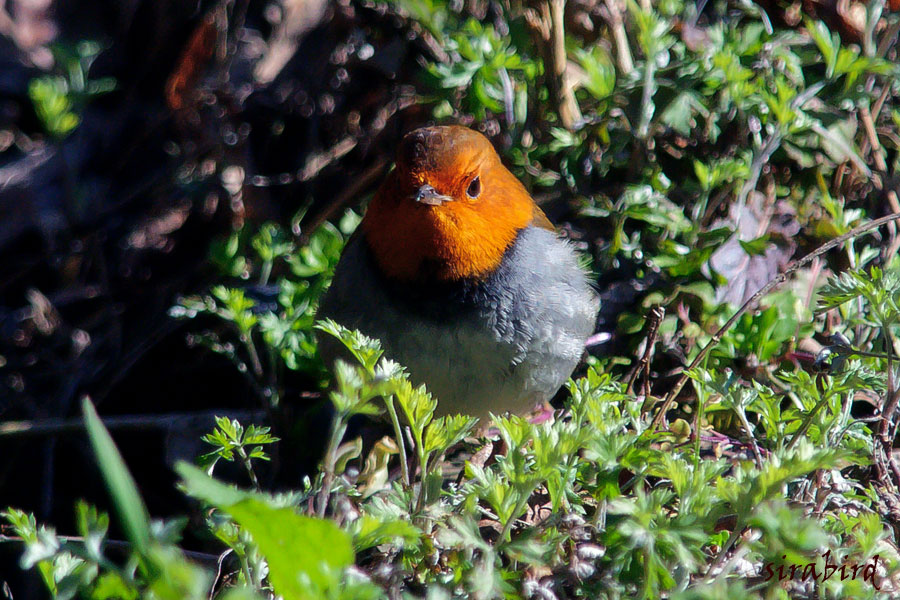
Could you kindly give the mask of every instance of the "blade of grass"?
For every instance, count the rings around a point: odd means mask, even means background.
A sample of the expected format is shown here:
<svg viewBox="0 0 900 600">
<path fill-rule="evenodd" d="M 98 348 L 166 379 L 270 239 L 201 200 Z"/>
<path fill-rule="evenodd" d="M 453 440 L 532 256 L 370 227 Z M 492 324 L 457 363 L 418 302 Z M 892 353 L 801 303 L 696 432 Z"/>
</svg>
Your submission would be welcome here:
<svg viewBox="0 0 900 600">
<path fill-rule="evenodd" d="M 89 398 L 85 397 L 82 402 L 82 410 L 86 429 L 102 475 L 120 520 L 124 533 L 136 552 L 144 556 L 148 554 L 150 547 L 150 521 L 148 512 L 138 491 L 137 486 L 106 428 L 105 428 Z"/>
</svg>

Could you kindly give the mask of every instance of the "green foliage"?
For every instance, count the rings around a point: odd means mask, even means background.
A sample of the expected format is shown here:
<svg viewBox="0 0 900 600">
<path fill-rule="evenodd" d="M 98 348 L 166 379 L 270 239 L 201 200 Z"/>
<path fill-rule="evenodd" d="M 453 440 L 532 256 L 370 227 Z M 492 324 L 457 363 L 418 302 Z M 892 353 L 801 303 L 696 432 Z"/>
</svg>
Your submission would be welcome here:
<svg viewBox="0 0 900 600">
<path fill-rule="evenodd" d="M 34 105 L 35 109 L 47 132 L 56 138 L 63 138 L 76 128 L 80 121 L 79 116 L 72 111 L 73 103 L 68 94 L 68 85 L 65 78 L 57 76 L 47 76 L 34 79 L 29 83 L 29 95 Z"/>
<path fill-rule="evenodd" d="M 832 550 L 831 560 L 863 562 L 877 554 L 892 571 L 900 560 L 889 548 L 878 517 L 859 496 L 856 512 L 830 511 L 814 521 L 787 503 L 801 499 L 816 472 L 841 481 L 840 470 L 863 461 L 871 451 L 871 435 L 845 412 L 839 399 L 863 390 L 881 391 L 881 381 L 851 367 L 825 384 L 826 397 L 806 374 L 784 373 L 797 404 L 784 411 L 776 393 L 762 385 L 744 386 L 736 378 L 716 379 L 708 370 L 693 373 L 695 384 L 716 411 L 740 411 L 763 458 L 734 460 L 702 458 L 693 446 L 673 446 L 669 436 L 651 431 L 639 405 L 610 376 L 593 369 L 570 385 L 566 416 L 538 425 L 516 416 L 492 418 L 504 448 L 490 462 L 467 460 L 460 486 L 444 478 L 444 453 L 468 439 L 475 420 L 459 416 L 433 417 L 435 402 L 424 389 L 412 387 L 401 367 L 383 358 L 379 343 L 327 321 L 319 326 L 346 345 L 354 361 L 338 367 L 332 401 L 337 412 L 334 437 L 317 478 L 301 491 L 279 497 L 232 487 L 185 463 L 178 466 L 183 491 L 212 509 L 205 512 L 207 527 L 238 559 L 235 594 L 276 594 L 286 598 L 379 598 L 385 593 L 380 583 L 353 566 L 365 555 L 364 570 L 424 586 L 428 597 L 519 597 L 536 593 L 539 587 L 573 596 L 659 598 L 706 581 L 729 586 L 729 597 L 757 597 L 739 573 L 718 575 L 707 562 L 710 555 L 741 557 L 761 577 L 763 564 L 805 564 Z M 49 589 L 66 598 L 61 590 L 90 590 L 99 597 L 197 597 L 208 592 L 210 574 L 181 558 L 171 541 L 173 529 L 150 526 L 126 468 L 89 404 L 84 416 L 118 514 L 140 569 L 125 574 L 101 554 L 108 522 L 105 516 L 85 506 L 78 508 L 82 542 L 63 541 L 28 515 L 10 508 L 4 515 L 27 546 L 23 567 L 37 566 Z M 418 470 L 404 464 L 402 479 L 391 483 L 375 471 L 350 469 L 340 442 L 351 414 L 390 413 L 395 406 L 395 444 L 411 443 Z M 259 445 L 275 441 L 265 431 L 218 418 L 216 430 L 205 438 L 221 457 L 260 458 Z M 853 581 L 829 581 L 829 589 L 876 599 L 875 589 Z M 567 583 L 540 583 L 529 574 L 535 570 L 569 573 Z M 719 530 L 720 522 L 737 518 L 727 531 Z"/>
<path fill-rule="evenodd" d="M 150 547 L 150 525 L 147 510 L 139 495 L 136 484 L 117 450 L 111 437 L 103 425 L 89 399 L 85 398 L 82 405 L 86 427 L 102 474 L 108 490 L 113 499 L 128 540 L 139 554 L 148 554 Z"/>
<path fill-rule="evenodd" d="M 263 495 L 239 491 L 215 480 L 192 466 L 182 463 L 177 469 L 182 478 L 182 484 L 188 494 L 203 501 L 228 517 L 252 539 L 260 555 L 265 558 L 267 578 L 274 593 L 287 599 L 342 598 L 376 597 L 374 586 L 346 578 L 343 574 L 353 562 L 354 554 L 349 536 L 330 521 L 299 515 L 293 507 L 282 506 Z M 261 578 L 258 573 L 251 581 L 259 582 Z"/>
<path fill-rule="evenodd" d="M 510 43 L 509 39 L 501 36 L 490 25 L 486 26 L 473 19 L 468 19 L 460 26 L 459 31 L 447 36 L 445 49 L 450 56 L 450 62 L 431 65 L 429 72 L 436 86 L 445 90 L 462 88 L 466 90 L 462 97 L 462 105 L 466 111 L 482 119 L 490 112 L 501 115 L 504 111 L 520 125 L 526 120 L 528 95 L 526 83 L 534 80 L 540 69 L 539 63 L 522 57 Z"/>
<path fill-rule="evenodd" d="M 689 357 L 729 315 L 717 300 L 741 273 L 717 273 L 709 259 L 728 241 L 737 237 L 738 247 L 729 253 L 732 261 L 774 263 L 779 248 L 790 247 L 790 235 L 780 231 L 741 231 L 742 222 L 772 220 L 773 206 L 789 206 L 798 226 L 809 225 L 820 238 L 845 233 L 863 215 L 827 183 L 840 180 L 839 165 L 847 164 L 867 178 L 872 171 L 860 153 L 867 141 L 861 127 L 860 108 L 878 106 L 877 89 L 896 79 L 898 68 L 872 49 L 892 40 L 876 40 L 861 48 L 844 42 L 822 22 L 808 18 L 803 29 L 774 28 L 749 4 L 733 10 L 712 2 L 698 21 L 691 21 L 694 5 L 675 0 L 647 10 L 636 2 L 628 2 L 624 28 L 631 65 L 613 59 L 605 44 L 586 41 L 567 30 L 566 49 L 571 63 L 569 78 L 583 119 L 569 131 L 560 125 L 541 51 L 535 45 L 534 15 L 507 6 L 492 27 L 469 18 L 452 3 L 406 0 L 391 4 L 414 25 L 426 28 L 447 53 L 427 56 L 436 117 L 494 123 L 504 132 L 508 159 L 529 188 L 553 188 L 550 193 L 573 199 L 578 215 L 601 232 L 602 242 L 595 250 L 594 267 L 600 271 L 627 263 L 638 265 L 640 275 L 653 272 L 665 275 L 658 293 L 648 297 L 638 311 L 620 315 L 624 329 L 637 330 L 647 307 L 660 303 L 670 311 L 661 333 Z M 754 355 L 761 363 L 784 354 L 799 335 L 811 333 L 802 304 L 806 294 L 798 290 L 766 301 L 761 314 L 745 316 L 715 358 Z M 771 185 L 764 207 L 753 201 L 762 180 Z M 874 28 L 882 13 L 873 10 L 866 27 Z M 518 70 L 504 66 L 508 62 L 536 67 Z M 681 320 L 674 315 L 677 306 L 686 311 Z M 889 130 L 885 111 L 879 121 Z M 580 9 L 570 8 L 575 21 Z M 608 41 L 617 48 L 620 37 Z"/>
<path fill-rule="evenodd" d="M 95 97 L 112 91 L 115 87 L 115 82 L 112 78 L 88 79 L 88 72 L 91 65 L 102 50 L 96 42 L 83 41 L 71 47 L 60 45 L 53 47 L 56 71 L 60 74 L 37 77 L 29 82 L 28 92 L 38 117 L 41 121 L 47 133 L 55 138 L 62 139 L 74 130 L 80 123 L 80 114 L 87 102 Z"/>
<path fill-rule="evenodd" d="M 872 350 L 854 348 L 844 335 L 836 334 L 832 336 L 833 344 L 824 348 L 817 359 L 818 363 L 845 377 L 866 378 L 872 381 L 872 386 L 884 390 L 884 374 L 888 373 L 896 354 L 895 340 L 900 322 L 900 274 L 894 261 L 893 267 L 884 270 L 876 266 L 845 272 L 832 278 L 820 289 L 819 310 L 837 309 L 841 312 L 848 334 L 867 340 Z M 852 357 L 859 360 L 848 360 Z"/>
<path fill-rule="evenodd" d="M 181 550 L 175 544 L 184 523 L 151 523 L 145 507 L 135 484 L 111 438 L 89 400 L 83 400 L 84 420 L 99 467 L 129 545 L 129 558 L 124 565 L 106 556 L 108 516 L 81 502 L 76 513 L 80 540 L 59 537 L 53 529 L 37 525 L 33 517 L 10 507 L 3 515 L 27 547 L 21 563 L 25 569 L 36 565 L 53 598 L 89 597 L 104 600 L 135 598 L 150 598 L 162 600 L 184 600 L 205 598 L 213 575 L 185 558 Z"/>
<path fill-rule="evenodd" d="M 426 0 L 400 0 L 388 3 L 411 16 L 429 32 L 441 49 L 442 59 L 426 65 L 424 79 L 433 96 L 435 117 L 442 118 L 471 115 L 481 120 L 493 115 L 502 115 L 507 125 L 524 126 L 543 93 L 538 83 L 544 69 L 543 63 L 531 54 L 533 47 L 522 18 L 510 18 L 501 31 L 482 20 L 462 17 L 448 8 L 447 2 Z M 609 78 L 615 78 L 614 73 L 592 68 L 591 86 L 594 92 L 601 95 L 610 91 Z"/>
<path fill-rule="evenodd" d="M 868 272 L 857 270 L 846 272 L 830 280 L 828 284 L 821 289 L 820 309 L 826 310 L 844 305 L 855 299 L 862 300 L 856 322 L 888 329 L 900 319 L 900 272 L 893 270 L 885 271 L 874 265 Z"/>
<path fill-rule="evenodd" d="M 602 101 L 610 97 L 615 90 L 616 76 L 616 71 L 611 59 L 605 49 L 600 46 L 596 46 L 588 50 L 574 47 L 573 52 L 579 64 L 585 71 L 586 76 L 583 86 L 595 100 Z"/>
<path fill-rule="evenodd" d="M 195 341 L 214 352 L 226 356 L 248 379 L 263 403 L 276 407 L 282 398 L 281 374 L 284 369 L 302 372 L 324 383 L 326 374 L 318 353 L 313 329 L 314 317 L 320 298 L 327 288 L 345 242 L 359 223 L 359 216 L 348 209 L 337 228 L 327 223 L 312 233 L 307 243 L 301 246 L 280 227 L 272 223 L 265 224 L 253 235 L 238 231 L 224 243 L 215 247 L 212 259 L 226 275 L 246 280 L 256 275 L 257 284 L 216 285 L 207 294 L 183 298 L 169 313 L 180 320 L 213 317 L 214 322 L 227 325 L 228 330 L 224 336 L 218 329 L 209 329 L 195 337 Z M 275 285 L 269 284 L 274 272 L 278 276 Z"/>
<path fill-rule="evenodd" d="M 252 466 L 252 459 L 268 461 L 269 457 L 263 450 L 261 446 L 279 441 L 276 437 L 270 435 L 270 428 L 251 425 L 245 429 L 239 422 L 223 417 L 216 417 L 216 427 L 212 433 L 203 436 L 203 441 L 215 447 L 213 451 L 200 457 L 200 462 L 206 467 L 208 474 L 212 473 L 219 459 L 223 459 L 229 462 L 233 462 L 237 456 L 243 463 L 251 480 L 258 487 L 257 478 Z"/>
</svg>

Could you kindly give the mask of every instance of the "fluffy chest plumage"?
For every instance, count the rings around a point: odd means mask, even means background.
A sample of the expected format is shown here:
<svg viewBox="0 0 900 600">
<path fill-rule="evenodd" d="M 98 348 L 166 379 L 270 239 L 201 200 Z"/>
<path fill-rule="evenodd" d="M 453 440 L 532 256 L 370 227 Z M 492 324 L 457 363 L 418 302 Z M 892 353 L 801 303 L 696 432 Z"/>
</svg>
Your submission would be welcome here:
<svg viewBox="0 0 900 600">
<path fill-rule="evenodd" d="M 460 412 L 477 415 L 507 411 L 522 412 L 549 398 L 568 378 L 582 354 L 584 340 L 591 334 L 598 305 L 571 248 L 551 231 L 530 227 L 522 230 L 493 274 L 481 282 L 462 282 L 427 288 L 410 283 L 390 283 L 377 272 L 365 241 L 359 235 L 349 242 L 318 314 L 382 340 L 387 356 L 408 367 L 413 382 L 424 382 L 439 401 L 439 413 Z M 335 346 L 322 347 L 326 360 L 333 358 Z"/>
</svg>

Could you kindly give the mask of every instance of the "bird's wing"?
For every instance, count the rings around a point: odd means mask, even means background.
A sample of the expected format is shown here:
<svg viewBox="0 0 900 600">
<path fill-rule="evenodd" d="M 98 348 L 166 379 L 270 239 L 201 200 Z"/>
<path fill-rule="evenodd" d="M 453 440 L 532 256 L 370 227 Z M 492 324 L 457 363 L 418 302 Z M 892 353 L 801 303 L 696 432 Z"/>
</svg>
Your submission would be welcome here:
<svg viewBox="0 0 900 600">
<path fill-rule="evenodd" d="M 534 204 L 532 221 L 531 225 L 551 231 L 555 231 L 555 227 L 538 205 Z"/>
</svg>

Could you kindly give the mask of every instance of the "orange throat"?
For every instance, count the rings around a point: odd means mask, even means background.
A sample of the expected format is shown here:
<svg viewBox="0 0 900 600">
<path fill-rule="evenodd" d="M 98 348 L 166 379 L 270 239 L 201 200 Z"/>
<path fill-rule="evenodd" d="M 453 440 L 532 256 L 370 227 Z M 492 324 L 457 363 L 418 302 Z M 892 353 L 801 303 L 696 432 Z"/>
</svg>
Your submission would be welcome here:
<svg viewBox="0 0 900 600">
<path fill-rule="evenodd" d="M 520 231 L 531 223 L 537 210 L 524 188 L 513 178 L 517 185 L 474 203 L 463 200 L 455 200 L 436 206 L 417 204 L 405 194 L 394 193 L 396 187 L 389 181 L 379 190 L 368 209 L 362 224 L 363 233 L 381 271 L 389 278 L 404 281 L 450 281 L 485 278 L 499 266 L 505 253 Z"/>
</svg>

